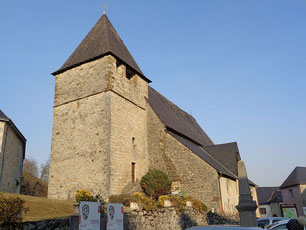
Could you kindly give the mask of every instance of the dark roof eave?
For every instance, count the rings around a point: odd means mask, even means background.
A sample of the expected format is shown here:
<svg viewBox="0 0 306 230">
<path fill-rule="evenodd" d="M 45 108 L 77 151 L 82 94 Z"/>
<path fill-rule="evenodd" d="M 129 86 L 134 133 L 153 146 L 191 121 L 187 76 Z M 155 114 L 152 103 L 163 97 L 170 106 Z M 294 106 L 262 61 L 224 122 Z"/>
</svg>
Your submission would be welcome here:
<svg viewBox="0 0 306 230">
<path fill-rule="evenodd" d="M 282 189 L 296 186 L 303 184 L 305 183 L 295 183 L 297 184 L 293 184 L 279 187 Z"/>
<path fill-rule="evenodd" d="M 118 57 L 118 56 L 111 52 L 107 52 L 103 54 L 90 59 L 84 61 L 70 66 L 66 68 L 62 69 L 61 68 L 58 70 L 52 73 L 50 73 L 54 76 L 55 76 L 73 68 L 77 67 L 86 63 L 97 60 L 105 56 L 109 55 L 109 54 L 113 56 L 118 60 L 124 64 L 129 68 L 133 70 L 135 72 L 144 80 L 149 83 L 153 82 L 152 81 L 146 77 L 141 73 L 129 65 L 124 61 Z"/>
</svg>

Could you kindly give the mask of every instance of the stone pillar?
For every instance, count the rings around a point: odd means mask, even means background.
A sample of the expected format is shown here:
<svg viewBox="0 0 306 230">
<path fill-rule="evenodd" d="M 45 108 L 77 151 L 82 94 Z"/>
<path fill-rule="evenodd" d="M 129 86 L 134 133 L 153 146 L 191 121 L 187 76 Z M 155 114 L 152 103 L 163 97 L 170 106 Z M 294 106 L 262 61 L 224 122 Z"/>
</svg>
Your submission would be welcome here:
<svg viewBox="0 0 306 230">
<path fill-rule="evenodd" d="M 250 190 L 249 183 L 246 170 L 245 165 L 243 161 L 239 161 L 238 164 L 238 168 L 239 190 L 239 203 L 236 207 L 239 212 L 240 218 L 240 226 L 253 227 L 257 226 L 256 212 L 257 206 L 255 201 L 253 201 Z"/>
</svg>

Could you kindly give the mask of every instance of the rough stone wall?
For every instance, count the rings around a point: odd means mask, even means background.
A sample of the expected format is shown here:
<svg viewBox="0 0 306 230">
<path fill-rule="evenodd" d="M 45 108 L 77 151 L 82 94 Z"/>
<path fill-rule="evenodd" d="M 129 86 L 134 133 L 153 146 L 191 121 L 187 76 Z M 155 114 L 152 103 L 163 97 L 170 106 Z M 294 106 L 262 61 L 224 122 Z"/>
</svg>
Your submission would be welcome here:
<svg viewBox="0 0 306 230">
<path fill-rule="evenodd" d="M 145 99 L 148 95 L 148 84 L 142 79 L 136 75 L 129 79 L 126 76 L 126 70 L 124 65 L 117 66 L 116 59 L 109 55 L 97 60 L 77 67 L 56 76 L 54 108 L 54 118 L 53 125 L 48 198 L 66 199 L 73 198 L 76 189 L 89 189 L 95 194 L 100 193 L 106 200 L 109 195 L 120 194 L 132 180 L 131 173 L 132 168 L 131 163 L 135 163 L 136 179 L 140 178 L 147 170 L 147 147 L 146 113 L 145 108 L 147 103 Z"/>
<path fill-rule="evenodd" d="M 238 214 L 238 210 L 236 208 L 237 204 L 238 206 L 239 199 L 239 195 L 238 182 L 224 177 L 220 177 L 219 179 L 220 183 L 221 196 L 222 200 L 222 205 L 224 213 L 229 214 Z"/>
<path fill-rule="evenodd" d="M 22 142 L 19 137 L 11 127 L 7 125 L 7 131 L 4 127 L 4 132 L 6 136 L 3 140 L 1 156 L 1 166 L 3 166 L 3 169 L 0 168 L 2 170 L 0 190 L 12 193 L 19 193 L 20 191 L 21 176 L 22 172 L 23 154 L 23 146 Z"/>
<path fill-rule="evenodd" d="M 183 191 L 197 199 L 198 199 L 205 203 L 210 209 L 214 208 L 215 211 L 220 211 L 220 198 L 219 191 L 218 176 L 216 170 L 209 165 L 203 160 L 196 155 L 170 135 L 167 132 L 165 140 L 165 152 L 173 162 L 176 167 L 178 176 L 182 186 Z"/>
<path fill-rule="evenodd" d="M 107 198 L 110 181 L 110 169 L 109 165 L 110 161 L 110 92 L 99 94 L 63 105 L 54 108 L 54 116 L 52 136 L 52 142 L 50 164 L 49 184 L 48 189 L 48 197 L 58 199 L 72 199 L 77 189 L 87 189 L 94 193 L 98 193 Z"/>
<path fill-rule="evenodd" d="M 74 198 L 74 194 L 77 189 L 88 189 L 94 193 L 98 193 L 105 197 L 109 196 L 110 182 L 110 131 L 111 113 L 110 109 L 111 103 L 111 85 L 110 83 L 112 75 L 117 71 L 113 56 L 107 56 L 92 62 L 87 63 L 56 76 L 55 87 L 54 112 L 52 136 L 52 140 L 48 194 L 48 198 L 65 199 Z"/>
<path fill-rule="evenodd" d="M 127 229 L 134 230 L 144 230 L 149 229 L 147 230 L 156 229 L 164 230 L 177 229 L 185 229 L 189 227 L 196 226 L 207 225 L 207 219 L 205 213 L 200 213 L 195 211 L 191 208 L 186 208 L 183 212 L 179 213 L 176 212 L 175 208 L 162 208 L 155 211 L 146 212 L 148 211 L 133 211 L 128 214 L 128 220 Z"/>
<path fill-rule="evenodd" d="M 145 97 L 148 97 L 148 83 L 142 79 L 137 75 L 132 76 L 129 80 L 126 75 L 126 67 L 123 65 L 117 65 L 116 77 L 112 78 L 112 90 L 113 92 L 111 100 L 111 178 L 111 195 L 119 194 L 128 191 L 128 189 L 134 182 L 138 183 L 141 178 L 148 170 L 147 143 L 147 129 L 146 102 Z M 132 163 L 134 164 L 135 170 L 135 181 L 132 181 Z"/>
<path fill-rule="evenodd" d="M 90 96 L 108 90 L 112 88 L 111 84 L 112 78 L 115 74 L 116 68 L 115 59 L 109 55 L 99 59 L 79 66 L 60 74 L 56 76 L 55 82 L 55 86 L 54 107 Z"/>
<path fill-rule="evenodd" d="M 165 133 L 165 128 L 164 124 L 160 121 L 156 114 L 153 110 L 149 104 L 147 106 L 147 112 L 148 120 L 147 118 L 148 142 L 148 149 L 149 167 L 152 168 L 156 168 L 166 172 L 168 172 L 168 175 L 173 179 L 171 175 L 169 175 L 169 173 L 164 159 L 168 156 L 165 156 L 165 146 L 164 146 L 166 131 Z"/>
<path fill-rule="evenodd" d="M 213 208 L 217 211 L 221 211 L 220 207 L 218 178 L 217 171 L 166 132 L 165 128 L 155 113 L 152 108 L 148 108 L 148 151 L 150 164 L 149 168 L 158 168 L 167 172 L 170 178 L 174 181 L 178 180 L 181 183 L 182 189 L 185 193 L 204 202 L 209 208 Z"/>
<path fill-rule="evenodd" d="M 62 218 L 58 219 L 51 219 L 38 221 L 34 221 L 24 222 L 23 225 L 23 230 L 34 230 L 38 229 L 51 230 L 66 230 L 70 229 L 70 223 L 69 218 Z"/>
<path fill-rule="evenodd" d="M 124 189 L 126 192 L 125 186 L 132 182 L 132 163 L 135 163 L 135 182 L 138 183 L 141 178 L 148 170 L 147 150 L 146 127 L 146 111 L 143 109 L 127 101 L 123 98 L 115 94 L 112 94 L 111 105 L 111 178 L 112 176 L 111 185 L 111 195 L 120 194 Z"/>
</svg>

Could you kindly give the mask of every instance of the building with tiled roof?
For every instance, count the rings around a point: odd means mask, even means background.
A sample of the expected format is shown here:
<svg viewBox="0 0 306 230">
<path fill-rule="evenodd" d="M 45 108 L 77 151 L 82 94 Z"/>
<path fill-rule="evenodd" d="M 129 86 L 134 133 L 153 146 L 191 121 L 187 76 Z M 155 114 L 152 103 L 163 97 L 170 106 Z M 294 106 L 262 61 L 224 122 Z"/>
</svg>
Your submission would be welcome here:
<svg viewBox="0 0 306 230">
<path fill-rule="evenodd" d="M 297 206 L 296 207 L 298 216 L 306 215 L 306 167 L 296 167 L 290 174 L 282 184 L 280 187 L 281 188 L 283 200 L 284 204 Z"/>
<path fill-rule="evenodd" d="M 157 168 L 165 171 L 176 184 L 179 190 L 201 200 L 213 209 L 229 213 L 236 213 L 235 207 L 238 203 L 237 163 L 241 158 L 237 143 L 215 144 L 191 115 L 187 113 L 149 86 L 151 80 L 143 73 L 117 33 L 106 15 L 104 14 L 60 69 L 54 72 L 55 84 L 54 115 L 51 153 L 48 198 L 66 199 L 73 198 L 75 191 L 79 189 L 88 189 L 107 198 L 111 195 L 133 192 L 139 189 L 137 185 L 142 176 L 151 168 Z M 251 182 L 254 199 L 256 199 L 255 185 Z"/>
</svg>

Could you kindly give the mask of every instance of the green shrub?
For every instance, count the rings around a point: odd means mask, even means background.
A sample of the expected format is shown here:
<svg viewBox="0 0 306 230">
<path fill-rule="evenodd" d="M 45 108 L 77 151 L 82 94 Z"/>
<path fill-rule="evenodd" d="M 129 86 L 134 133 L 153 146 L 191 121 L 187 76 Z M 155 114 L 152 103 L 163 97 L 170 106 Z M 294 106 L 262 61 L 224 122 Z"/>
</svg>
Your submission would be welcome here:
<svg viewBox="0 0 306 230">
<path fill-rule="evenodd" d="M 77 191 L 75 195 L 75 198 L 77 202 L 84 201 L 96 202 L 100 202 L 103 203 L 104 201 L 100 195 L 96 195 L 96 196 L 91 195 L 90 191 L 82 189 L 81 189 L 77 190 Z"/>
<path fill-rule="evenodd" d="M 28 212 L 30 208 L 25 208 L 24 205 L 25 201 L 17 197 L 18 198 L 11 197 L 7 198 L 3 197 L 0 193 L 0 226 L 13 227 L 17 227 L 21 225 L 22 223 L 22 214 Z"/>
<path fill-rule="evenodd" d="M 129 206 L 132 199 L 132 196 L 127 194 L 122 194 L 120 195 L 111 195 L 109 198 L 109 203 L 119 203 L 124 205 L 125 206 Z"/>
<path fill-rule="evenodd" d="M 167 174 L 160 170 L 154 169 L 149 169 L 148 173 L 145 174 L 142 178 L 140 182 L 141 188 L 142 186 L 143 191 L 146 195 L 151 197 L 156 200 L 157 200 L 159 196 L 163 195 L 167 195 L 169 193 L 171 186 L 171 182 L 168 177 Z"/>
<path fill-rule="evenodd" d="M 144 194 L 143 194 L 136 192 L 133 194 L 132 201 L 138 203 L 139 207 L 140 207 L 147 211 L 152 211 L 157 209 L 158 202 L 150 197 L 148 197 Z"/>
</svg>

